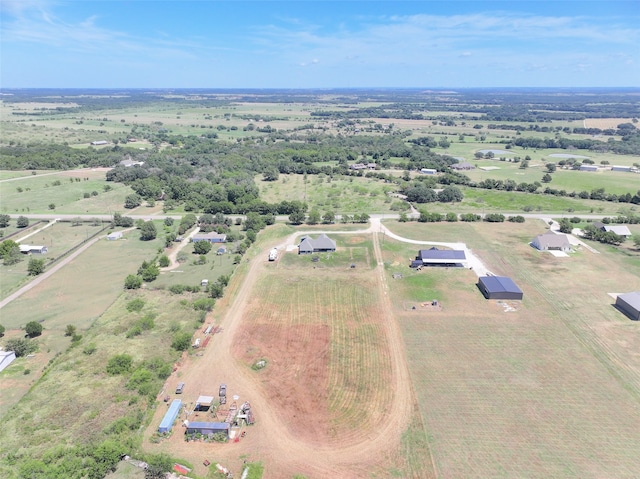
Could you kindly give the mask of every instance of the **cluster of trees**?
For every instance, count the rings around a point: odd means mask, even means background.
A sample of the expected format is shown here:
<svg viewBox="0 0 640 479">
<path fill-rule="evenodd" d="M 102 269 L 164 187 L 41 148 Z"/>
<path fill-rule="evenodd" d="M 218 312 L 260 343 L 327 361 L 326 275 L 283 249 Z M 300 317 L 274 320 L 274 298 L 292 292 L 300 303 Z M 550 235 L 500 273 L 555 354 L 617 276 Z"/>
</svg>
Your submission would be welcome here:
<svg viewBox="0 0 640 479">
<path fill-rule="evenodd" d="M 23 260 L 24 256 L 20 251 L 19 245 L 15 241 L 7 239 L 1 242 L 0 245 L 0 257 L 2 260 L 4 265 L 12 265 L 17 263 Z"/>
<path fill-rule="evenodd" d="M 483 220 L 487 222 L 503 222 L 506 220 L 510 222 L 521 223 L 525 222 L 525 218 L 520 215 L 506 217 L 505 215 L 498 213 L 491 213 L 484 216 L 484 218 L 480 215 L 469 213 L 458 214 L 451 212 L 445 214 L 433 212 L 429 212 L 425 210 L 419 210 L 420 215 L 417 220 L 419 222 L 455 222 L 459 221 L 466 222 L 477 222 Z M 401 213 L 399 220 L 401 222 L 408 222 L 409 218 L 406 213 Z"/>
<path fill-rule="evenodd" d="M 594 224 L 590 224 L 582 229 L 583 235 L 586 239 L 597 241 L 603 243 L 615 245 L 619 245 L 627 239 L 623 236 L 620 236 L 615 233 L 611 231 L 604 231 L 598 228 Z"/>
<path fill-rule="evenodd" d="M 422 182 L 418 181 L 409 184 L 402 189 L 402 193 L 406 196 L 408 201 L 416 203 L 445 202 L 460 202 L 463 198 L 463 194 L 460 189 L 454 186 L 447 186 L 438 192 L 437 192 Z"/>
</svg>

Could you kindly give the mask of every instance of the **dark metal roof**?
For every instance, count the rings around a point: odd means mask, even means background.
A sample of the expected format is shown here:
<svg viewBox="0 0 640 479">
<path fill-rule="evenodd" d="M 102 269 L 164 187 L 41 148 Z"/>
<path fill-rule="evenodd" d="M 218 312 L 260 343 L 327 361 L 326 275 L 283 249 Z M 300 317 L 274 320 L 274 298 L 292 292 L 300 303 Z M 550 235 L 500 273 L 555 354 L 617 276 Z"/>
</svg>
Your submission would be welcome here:
<svg viewBox="0 0 640 479">
<path fill-rule="evenodd" d="M 630 306 L 634 308 L 636 311 L 640 311 L 640 292 L 632 292 L 623 294 L 617 296 Z"/>
<path fill-rule="evenodd" d="M 462 261 L 466 260 L 466 256 L 464 250 L 446 250 L 430 249 L 428 250 L 420 250 L 419 253 L 418 259 L 427 260 L 455 260 Z"/>
<path fill-rule="evenodd" d="M 479 277 L 479 280 L 485 287 L 490 293 L 504 292 L 521 293 L 523 292 L 520 289 L 511 279 L 507 277 L 489 276 Z"/>
</svg>

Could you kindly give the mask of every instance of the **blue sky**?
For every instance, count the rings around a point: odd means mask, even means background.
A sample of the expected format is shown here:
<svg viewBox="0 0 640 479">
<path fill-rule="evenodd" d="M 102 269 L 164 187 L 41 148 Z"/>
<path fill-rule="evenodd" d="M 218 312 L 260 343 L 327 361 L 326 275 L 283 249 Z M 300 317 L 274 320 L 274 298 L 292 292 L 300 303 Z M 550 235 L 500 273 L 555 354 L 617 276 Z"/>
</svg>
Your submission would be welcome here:
<svg viewBox="0 0 640 479">
<path fill-rule="evenodd" d="M 640 2 L 635 1 L 444 1 L 187 1 L 0 0 L 0 88 L 271 88 L 398 87 L 591 87 L 640 86 Z"/>
</svg>

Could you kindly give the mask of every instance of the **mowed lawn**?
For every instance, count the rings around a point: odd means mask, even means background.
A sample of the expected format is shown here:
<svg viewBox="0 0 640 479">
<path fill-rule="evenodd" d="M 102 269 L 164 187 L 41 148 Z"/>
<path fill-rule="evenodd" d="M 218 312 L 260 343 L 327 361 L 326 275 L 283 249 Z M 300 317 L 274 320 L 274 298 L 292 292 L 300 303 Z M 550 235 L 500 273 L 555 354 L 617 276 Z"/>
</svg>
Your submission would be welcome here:
<svg viewBox="0 0 640 479">
<path fill-rule="evenodd" d="M 542 222 L 528 222 L 522 225 L 454 224 L 429 226 L 388 222 L 387 226 L 400 235 L 418 240 L 465 241 L 494 273 L 511 276 L 524 292 L 524 301 L 509 303 L 516 311 L 506 311 L 503 304 L 485 300 L 476 287 L 477 276 L 467 269 L 429 269 L 414 273 L 405 266 L 403 279 L 389 279 L 405 340 L 411 374 L 436 467 L 442 477 L 582 478 L 601 477 L 634 478 L 640 469 L 640 434 L 640 357 L 636 354 L 640 345 L 640 327 L 612 307 L 613 299 L 606 293 L 640 290 L 640 267 L 636 261 L 628 262 L 628 249 L 623 253 L 594 245 L 601 253 L 579 252 L 562 259 L 532 249 L 527 243 L 545 228 Z M 402 271 L 402 261 L 416 253 L 419 245 L 405 245 L 387 239 L 384 252 L 392 266 L 388 272 Z M 438 298 L 443 308 L 439 311 L 408 308 L 420 298 L 415 286 L 423 281 L 426 299 Z"/>
</svg>

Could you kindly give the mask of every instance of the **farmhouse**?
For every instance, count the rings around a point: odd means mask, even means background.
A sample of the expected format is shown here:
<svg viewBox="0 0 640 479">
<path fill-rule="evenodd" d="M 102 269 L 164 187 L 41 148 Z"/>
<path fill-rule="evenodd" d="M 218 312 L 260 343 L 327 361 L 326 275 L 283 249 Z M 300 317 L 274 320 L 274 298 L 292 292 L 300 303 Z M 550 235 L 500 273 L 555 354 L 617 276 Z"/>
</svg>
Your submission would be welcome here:
<svg viewBox="0 0 640 479">
<path fill-rule="evenodd" d="M 98 140 L 96 141 L 92 141 L 90 144 L 93 146 L 98 146 L 105 145 L 109 144 L 109 142 L 105 140 Z"/>
<path fill-rule="evenodd" d="M 597 228 L 605 232 L 612 232 L 619 236 L 627 237 L 628 239 L 632 234 L 628 227 L 625 225 L 608 225 L 597 221 L 592 224 Z"/>
<path fill-rule="evenodd" d="M 586 164 L 582 164 L 584 165 L 580 165 L 580 171 L 585 171 L 596 172 L 599 170 L 598 166 L 594 165 Z"/>
<path fill-rule="evenodd" d="M 48 250 L 46 246 L 26 245 L 19 245 L 20 251 L 21 253 L 26 254 L 45 254 L 49 251 Z"/>
<path fill-rule="evenodd" d="M 515 283 L 508 277 L 489 276 L 479 277 L 478 287 L 487 299 L 498 299 L 521 300 L 523 297 L 523 293 Z"/>
<path fill-rule="evenodd" d="M 617 296 L 615 305 L 632 319 L 635 320 L 640 320 L 640 291 L 636 292 L 632 292 L 623 294 Z"/>
<path fill-rule="evenodd" d="M 298 246 L 299 254 L 310 254 L 316 252 L 331 252 L 336 250 L 336 243 L 324 234 L 322 234 L 316 239 L 312 239 L 311 237 L 305 236 L 302 238 Z"/>
<path fill-rule="evenodd" d="M 419 250 L 419 253 L 415 260 L 411 262 L 411 267 L 427 266 L 442 267 L 462 267 L 467 262 L 464 250 L 441 250 L 435 247 L 432 248 L 427 250 Z"/>
<path fill-rule="evenodd" d="M 162 420 L 158 429 L 158 433 L 165 433 L 170 431 L 179 413 L 182 406 L 182 401 L 179 399 L 174 399 Z"/>
<path fill-rule="evenodd" d="M 207 233 L 197 234 L 192 238 L 192 242 L 207 241 L 211 243 L 222 243 L 226 242 L 226 234 L 219 234 L 214 232 Z"/>
<path fill-rule="evenodd" d="M 3 370 L 13 362 L 16 358 L 15 352 L 13 351 L 0 351 L 0 372 Z"/>
<path fill-rule="evenodd" d="M 185 421 L 186 425 L 186 434 L 194 434 L 198 433 L 204 435 L 220 433 L 229 434 L 230 424 L 225 422 L 189 422 Z"/>
<path fill-rule="evenodd" d="M 566 252 L 572 251 L 568 238 L 565 234 L 556 233 L 549 231 L 537 236 L 532 240 L 531 245 L 541 251 L 556 250 Z"/>
<path fill-rule="evenodd" d="M 107 240 L 112 241 L 114 241 L 122 238 L 123 236 L 123 232 L 121 231 L 117 231 L 119 232 L 113 232 L 108 235 L 107 236 Z"/>
</svg>

